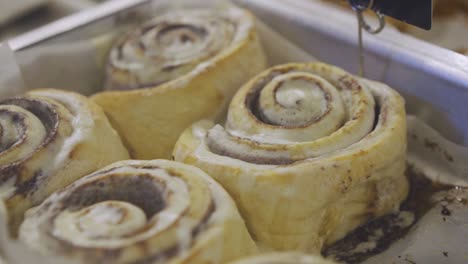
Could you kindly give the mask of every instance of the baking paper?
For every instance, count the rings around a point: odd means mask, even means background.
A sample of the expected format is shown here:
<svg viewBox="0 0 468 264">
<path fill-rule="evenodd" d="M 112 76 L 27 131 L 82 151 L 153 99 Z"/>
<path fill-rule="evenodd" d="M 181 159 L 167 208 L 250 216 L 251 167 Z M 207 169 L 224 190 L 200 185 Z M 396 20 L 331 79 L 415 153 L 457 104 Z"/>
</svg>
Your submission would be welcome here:
<svg viewBox="0 0 468 264">
<path fill-rule="evenodd" d="M 383 263 L 406 264 L 410 263 L 439 264 L 447 263 L 454 264 L 463 264 L 468 263 L 468 207 L 466 203 L 468 200 L 468 189 L 457 188 L 447 192 L 443 192 L 433 198 L 438 200 L 437 204 L 430 210 L 414 225 L 406 236 L 392 244 L 388 250 L 379 255 L 373 257 L 364 262 L 366 264 L 379 264 Z"/>
<path fill-rule="evenodd" d="M 24 0 L 18 1 L 4 0 L 0 0 L 0 26 L 4 26 L 8 22 L 17 18 L 24 14 L 40 7 L 41 6 L 46 4 L 47 0 Z"/>
</svg>

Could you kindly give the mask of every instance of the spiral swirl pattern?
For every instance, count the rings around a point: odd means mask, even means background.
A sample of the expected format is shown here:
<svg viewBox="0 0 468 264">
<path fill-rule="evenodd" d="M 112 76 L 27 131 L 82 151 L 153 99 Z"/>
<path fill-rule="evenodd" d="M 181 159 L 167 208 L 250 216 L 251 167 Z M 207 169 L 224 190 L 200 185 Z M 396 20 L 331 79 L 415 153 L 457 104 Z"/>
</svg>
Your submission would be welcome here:
<svg viewBox="0 0 468 264">
<path fill-rule="evenodd" d="M 256 251 L 255 245 L 250 238 L 233 202 L 223 189 L 199 169 L 186 165 L 163 160 L 151 161 L 124 161 L 113 164 L 79 180 L 68 187 L 54 194 L 38 207 L 31 210 L 21 227 L 20 238 L 32 248 L 46 255 L 63 256 L 86 263 L 222 263 L 232 259 L 248 255 Z"/>
<path fill-rule="evenodd" d="M 0 196 L 6 201 L 6 205 L 11 214 L 11 223 L 14 230 L 18 225 L 25 210 L 33 205 L 40 203 L 49 194 L 56 189 L 67 184 L 93 170 L 117 160 L 128 158 L 128 154 L 117 135 L 108 122 L 101 109 L 87 99 L 77 94 L 53 90 L 42 90 L 31 92 L 25 96 L 7 99 L 0 102 Z M 114 151 L 97 160 L 81 161 L 85 154 L 91 159 L 95 155 L 99 155 L 108 150 Z M 92 146 L 94 140 L 101 137 L 106 137 L 102 142 L 102 149 L 98 151 L 97 146 Z"/>
<path fill-rule="evenodd" d="M 319 251 L 323 246 L 339 239 L 358 226 L 375 217 L 390 212 L 406 197 L 408 184 L 405 176 L 406 130 L 404 102 L 396 92 L 382 84 L 360 79 L 338 68 L 320 63 L 305 64 L 291 64 L 274 67 L 257 76 L 239 90 L 232 100 L 225 125 L 215 125 L 207 120 L 196 123 L 181 136 L 174 151 L 175 159 L 200 167 L 215 178 L 233 195 L 252 232 L 260 242 L 274 249 Z"/>
<path fill-rule="evenodd" d="M 239 39 L 238 28 L 240 22 L 237 18 L 238 14 L 233 11 L 226 13 L 211 10 L 194 10 L 173 12 L 153 19 L 120 39 L 111 50 L 107 67 L 108 89 L 133 89 L 149 87 L 153 87 L 178 78 L 192 71 L 201 63 L 214 58 Z"/>
<path fill-rule="evenodd" d="M 189 9 L 168 13 L 154 19 L 123 36 L 111 49 L 107 65 L 106 80 L 107 91 L 96 94 L 92 97 L 106 112 L 128 147 L 132 157 L 136 159 L 155 159 L 160 158 L 169 159 L 175 143 L 180 134 L 195 121 L 207 118 L 215 119 L 224 114 L 233 95 L 241 85 L 266 68 L 266 59 L 255 29 L 255 19 L 248 11 L 234 7 L 227 7 L 218 9 Z"/>
<path fill-rule="evenodd" d="M 315 64 L 307 67 L 286 66 L 272 70 L 249 85 L 252 89 L 244 89 L 234 97 L 228 115 L 226 130 L 219 125 L 209 131 L 207 144 L 214 153 L 222 153 L 246 161 L 259 164 L 289 164 L 297 161 L 320 156 L 330 152 L 344 148 L 360 140 L 372 130 L 375 117 L 374 109 L 375 103 L 370 91 L 362 85 L 353 77 L 339 70 L 329 68 L 319 64 Z"/>
</svg>

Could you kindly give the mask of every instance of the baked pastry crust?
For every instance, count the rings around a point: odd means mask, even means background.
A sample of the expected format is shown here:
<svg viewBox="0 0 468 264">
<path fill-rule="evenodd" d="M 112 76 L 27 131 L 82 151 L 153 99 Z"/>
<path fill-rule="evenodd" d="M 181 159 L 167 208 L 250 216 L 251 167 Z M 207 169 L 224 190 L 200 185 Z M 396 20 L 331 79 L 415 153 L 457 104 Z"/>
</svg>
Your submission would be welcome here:
<svg viewBox="0 0 468 264">
<path fill-rule="evenodd" d="M 205 118 L 216 118 L 223 115 L 232 96 L 241 85 L 266 67 L 266 61 L 257 35 L 254 28 L 254 17 L 246 11 L 233 7 L 219 10 L 211 9 L 179 11 L 159 17 L 123 37 L 111 50 L 107 70 L 107 86 L 110 90 L 95 95 L 93 99 L 102 106 L 125 141 L 133 157 L 138 159 L 169 158 L 175 142 L 184 129 L 196 121 Z"/>
<path fill-rule="evenodd" d="M 15 234 L 23 217 L 25 210 L 40 203 L 49 195 L 56 190 L 69 184 L 81 177 L 104 166 L 116 161 L 129 158 L 128 153 L 115 130 L 111 126 L 102 109 L 93 102 L 85 97 L 75 93 L 49 89 L 30 91 L 24 96 L 1 100 L 0 105 L 0 130 L 1 134 L 0 171 L 0 195 L 4 201 L 9 213 L 11 232 Z"/>
<path fill-rule="evenodd" d="M 163 160 L 142 161 L 130 160 L 115 163 L 83 178 L 55 193 L 39 206 L 28 211 L 27 216 L 20 229 L 20 239 L 33 249 L 47 256 L 56 256 L 65 257 L 75 262 L 84 263 L 225 263 L 235 259 L 257 253 L 257 249 L 246 228 L 232 200 L 222 187 L 201 170 L 191 166 L 171 161 Z"/>
<path fill-rule="evenodd" d="M 174 152 L 175 160 L 194 165 L 206 171 L 226 188 L 236 202 L 251 232 L 261 246 L 276 250 L 294 250 L 317 252 L 324 246 L 342 238 L 349 232 L 370 220 L 398 209 L 408 192 L 408 182 L 405 175 L 406 143 L 406 123 L 404 102 L 401 96 L 386 85 L 358 78 L 338 68 L 323 63 L 291 64 L 274 67 L 258 75 L 240 89 L 231 102 L 225 126 L 216 125 L 210 121 L 201 121 L 186 130 L 177 142 Z"/>
</svg>

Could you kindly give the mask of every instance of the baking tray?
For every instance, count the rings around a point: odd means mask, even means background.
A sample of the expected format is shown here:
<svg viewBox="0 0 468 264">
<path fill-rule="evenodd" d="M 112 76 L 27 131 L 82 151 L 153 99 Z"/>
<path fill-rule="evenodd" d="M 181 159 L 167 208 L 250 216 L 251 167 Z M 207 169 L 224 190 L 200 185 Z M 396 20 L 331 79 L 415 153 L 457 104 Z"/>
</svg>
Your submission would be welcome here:
<svg viewBox="0 0 468 264">
<path fill-rule="evenodd" d="M 389 27 L 377 36 L 365 36 L 366 77 L 384 82 L 401 92 L 405 97 L 409 113 L 415 115 L 429 124 L 446 138 L 461 146 L 468 146 L 468 111 L 466 107 L 468 100 L 468 58 L 456 53 L 413 38 Z M 339 66 L 354 73 L 358 73 L 357 36 L 357 28 L 354 16 L 344 11 L 327 6 L 311 0 L 235 0 L 235 2 L 249 9 L 264 22 L 290 40 L 319 59 Z M 51 44 L 91 37 L 104 33 L 95 29 L 113 25 L 115 20 L 133 18 L 135 14 L 144 14 L 150 1 L 140 0 L 123 0 L 110 2 L 91 9 L 65 18 L 50 25 L 14 39 L 10 43 L 12 48 L 18 52 L 37 49 Z M 448 259 L 444 262 L 435 257 L 429 252 L 423 255 L 434 260 L 425 263 L 467 263 L 465 262 L 446 262 L 454 259 Z M 460 244 L 454 233 L 454 239 L 446 242 Z M 458 176 L 465 177 L 467 171 Z M 365 263 L 383 263 L 378 261 Z"/>
<path fill-rule="evenodd" d="M 381 34 L 370 36 L 364 33 L 366 77 L 383 82 L 400 91 L 406 97 L 408 112 L 422 119 L 448 139 L 455 143 L 468 146 L 468 110 L 466 106 L 468 99 L 468 57 L 417 39 L 388 26 Z M 303 49 L 323 61 L 337 65 L 353 73 L 358 73 L 357 26 L 355 16 L 347 12 L 314 0 L 233 0 L 238 4 L 251 10 L 258 17 L 274 29 Z M 124 17 L 133 17 L 135 12 L 145 13 L 145 5 L 152 4 L 147 0 L 114 0 L 56 21 L 48 25 L 10 40 L 10 44 L 13 50 L 33 49 L 41 43 L 59 42 L 63 39 L 78 39 L 101 33 L 94 30 L 99 23 L 102 27 Z M 120 13 L 115 10 L 125 10 Z"/>
<path fill-rule="evenodd" d="M 377 35 L 370 36 L 364 33 L 366 77 L 383 82 L 400 91 L 407 100 L 408 111 L 418 116 L 453 142 L 468 146 L 468 57 L 417 39 L 411 36 L 401 33 L 394 29 L 387 27 L 384 31 Z M 309 0 L 278 0 L 274 1 L 264 0 L 238 0 L 237 2 L 251 10 L 266 23 L 286 37 L 319 59 L 339 66 L 354 73 L 358 73 L 357 40 L 357 23 L 354 15 L 339 9 Z"/>
<path fill-rule="evenodd" d="M 39 2 L 35 5 L 27 2 L 35 3 L 35 1 L 25 1 L 25 3 L 19 3 L 17 10 L 10 10 L 6 8 L 9 17 L 2 25 L 0 22 L 0 40 L 11 38 L 34 29 L 38 27 L 49 23 L 60 18 L 62 18 L 79 11 L 95 6 L 97 2 L 90 0 L 51 0 L 47 1 Z"/>
</svg>

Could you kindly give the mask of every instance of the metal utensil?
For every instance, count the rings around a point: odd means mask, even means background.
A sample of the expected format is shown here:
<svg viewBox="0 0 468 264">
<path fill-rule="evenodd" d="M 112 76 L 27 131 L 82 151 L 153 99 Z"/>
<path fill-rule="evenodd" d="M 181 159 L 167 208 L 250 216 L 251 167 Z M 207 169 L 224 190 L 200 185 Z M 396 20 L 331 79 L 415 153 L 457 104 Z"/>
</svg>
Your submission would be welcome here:
<svg viewBox="0 0 468 264">
<path fill-rule="evenodd" d="M 115 14 L 137 6 L 151 2 L 151 0 L 115 0 L 113 1 L 109 1 L 81 12 L 76 13 L 29 32 L 12 39 L 8 40 L 8 44 L 13 51 L 18 51 L 37 44 L 49 39 L 63 34 L 100 20 L 114 15 Z"/>
<path fill-rule="evenodd" d="M 432 25 L 432 15 L 433 11 L 432 4 L 432 0 L 348 0 L 353 7 L 362 9 L 369 8 L 381 14 L 395 18 L 404 22 L 427 30 L 431 29 Z"/>
</svg>

